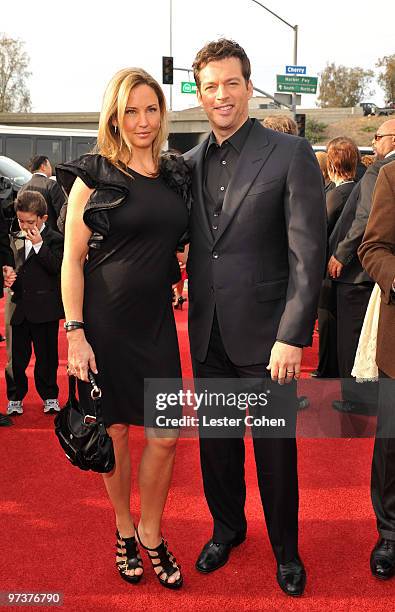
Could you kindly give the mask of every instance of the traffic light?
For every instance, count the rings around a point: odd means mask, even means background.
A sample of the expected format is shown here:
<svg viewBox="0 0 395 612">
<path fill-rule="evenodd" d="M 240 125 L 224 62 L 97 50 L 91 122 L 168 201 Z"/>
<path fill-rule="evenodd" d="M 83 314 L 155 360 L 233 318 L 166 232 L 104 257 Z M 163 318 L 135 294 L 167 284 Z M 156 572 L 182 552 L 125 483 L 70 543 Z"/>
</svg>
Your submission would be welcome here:
<svg viewBox="0 0 395 612">
<path fill-rule="evenodd" d="M 298 126 L 298 135 L 302 137 L 305 137 L 306 120 L 306 116 L 304 113 L 300 113 L 295 115 L 295 119 Z"/>
<path fill-rule="evenodd" d="M 162 83 L 164 84 L 168 84 L 172 85 L 173 83 L 173 57 L 167 57 L 163 56 L 162 59 Z"/>
</svg>

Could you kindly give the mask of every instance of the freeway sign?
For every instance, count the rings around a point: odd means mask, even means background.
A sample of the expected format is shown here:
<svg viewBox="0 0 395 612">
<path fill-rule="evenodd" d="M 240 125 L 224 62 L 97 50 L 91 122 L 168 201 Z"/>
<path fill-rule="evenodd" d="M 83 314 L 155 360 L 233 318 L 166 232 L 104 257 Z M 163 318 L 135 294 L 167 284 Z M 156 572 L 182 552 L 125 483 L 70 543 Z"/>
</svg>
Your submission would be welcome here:
<svg viewBox="0 0 395 612">
<path fill-rule="evenodd" d="M 181 93 L 196 94 L 196 83 L 194 82 L 182 82 L 181 85 Z"/>
<path fill-rule="evenodd" d="M 277 102 L 290 106 L 292 105 L 292 94 L 288 93 L 281 93 L 275 92 L 274 95 L 274 100 Z M 301 105 L 301 95 L 297 93 L 296 98 L 296 105 L 299 106 Z"/>
<path fill-rule="evenodd" d="M 277 91 L 281 93 L 282 92 L 289 92 L 306 93 L 315 94 L 317 89 L 317 84 L 318 78 L 316 77 L 299 76 L 277 75 Z"/>
<path fill-rule="evenodd" d="M 298 75 L 305 75 L 306 73 L 306 66 L 293 66 L 287 65 L 285 70 L 286 74 Z"/>
</svg>

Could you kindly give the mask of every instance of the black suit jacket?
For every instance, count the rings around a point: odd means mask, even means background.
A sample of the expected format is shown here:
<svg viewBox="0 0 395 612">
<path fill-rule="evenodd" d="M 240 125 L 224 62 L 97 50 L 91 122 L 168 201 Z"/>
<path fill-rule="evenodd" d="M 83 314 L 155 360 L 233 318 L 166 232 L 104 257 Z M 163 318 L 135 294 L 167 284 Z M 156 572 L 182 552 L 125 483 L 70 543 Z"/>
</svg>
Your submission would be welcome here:
<svg viewBox="0 0 395 612">
<path fill-rule="evenodd" d="M 47 203 L 48 211 L 48 218 L 47 223 L 52 229 L 57 230 L 57 219 L 61 209 L 67 198 L 56 181 L 39 174 L 33 174 L 32 178 L 26 184 L 22 186 L 19 192 L 20 193 L 26 190 L 31 190 L 40 192 L 44 197 Z"/>
<path fill-rule="evenodd" d="M 272 346 L 276 339 L 290 344 L 310 345 L 325 263 L 326 243 L 326 216 L 322 177 L 314 154 L 307 140 L 272 131 L 254 121 L 226 193 L 216 236 L 212 238 L 203 197 L 203 165 L 208 139 L 184 156 L 194 165 L 190 222 L 190 248 L 187 266 L 189 283 L 189 331 L 192 357 L 203 362 L 207 353 L 214 311 L 216 310 L 224 346 L 231 360 L 238 366 L 268 362 Z"/>
<path fill-rule="evenodd" d="M 371 209 L 374 189 L 380 168 L 395 159 L 395 153 L 382 160 L 378 160 L 369 166 L 361 180 L 353 189 L 335 226 L 329 240 L 329 254 L 334 255 L 337 260 L 343 263 L 344 267 L 340 276 L 336 281 L 345 283 L 358 284 L 366 282 L 374 282 L 362 267 L 358 258 L 357 252 L 362 240 L 368 221 Z"/>
<path fill-rule="evenodd" d="M 43 243 L 38 253 L 31 249 L 25 261 L 25 241 L 19 238 L 13 239 L 12 244 L 15 256 L 17 279 L 11 288 L 13 292 L 12 301 L 15 305 L 15 309 L 11 319 L 11 324 L 20 324 L 25 318 L 34 323 L 42 323 L 60 319 L 64 317 L 60 288 L 60 275 L 63 253 L 63 236 L 46 226 L 42 233 Z"/>
</svg>

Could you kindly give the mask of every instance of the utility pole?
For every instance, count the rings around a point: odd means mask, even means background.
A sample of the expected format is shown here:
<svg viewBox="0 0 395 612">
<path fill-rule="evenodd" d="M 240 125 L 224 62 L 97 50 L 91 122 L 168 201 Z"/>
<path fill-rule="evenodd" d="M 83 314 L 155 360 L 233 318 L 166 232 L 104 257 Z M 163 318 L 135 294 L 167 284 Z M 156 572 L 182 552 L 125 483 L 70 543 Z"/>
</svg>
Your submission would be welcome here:
<svg viewBox="0 0 395 612">
<path fill-rule="evenodd" d="M 169 30 L 170 36 L 170 57 L 173 57 L 172 46 L 172 0 L 168 0 L 170 1 L 170 22 L 169 26 L 170 26 Z M 169 108 L 170 112 L 172 109 L 172 98 L 173 86 L 171 83 L 170 88 Z"/>
<path fill-rule="evenodd" d="M 294 47 L 293 58 L 294 66 L 297 66 L 297 58 L 298 36 L 298 25 L 295 25 L 293 29 L 294 29 Z M 296 119 L 296 92 L 292 92 L 292 107 L 293 117 L 295 121 Z"/>
<path fill-rule="evenodd" d="M 298 25 L 294 25 L 294 26 L 275 13 L 275 12 L 265 6 L 257 0 L 251 0 L 255 3 L 278 19 L 294 31 L 294 38 L 293 57 L 293 61 L 294 65 L 297 65 L 297 59 L 298 37 Z M 292 111 L 295 120 L 296 118 L 296 95 L 295 91 L 292 95 Z"/>
</svg>

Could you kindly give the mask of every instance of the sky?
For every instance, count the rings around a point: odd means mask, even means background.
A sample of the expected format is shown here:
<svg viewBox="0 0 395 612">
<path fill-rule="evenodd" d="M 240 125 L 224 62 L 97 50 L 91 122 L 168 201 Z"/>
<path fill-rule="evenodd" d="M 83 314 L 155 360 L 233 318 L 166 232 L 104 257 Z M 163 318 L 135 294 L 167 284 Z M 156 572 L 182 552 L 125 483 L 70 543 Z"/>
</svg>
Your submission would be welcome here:
<svg viewBox="0 0 395 612">
<path fill-rule="evenodd" d="M 170 0 L 117 0 L 110 3 L 91 0 L 74 0 L 38 4 L 28 0 L 2 2 L 0 31 L 25 42 L 25 48 L 31 59 L 29 84 L 34 112 L 99 112 L 105 86 L 116 71 L 127 66 L 140 66 L 161 81 L 162 56 L 170 54 Z M 274 94 L 277 74 L 285 74 L 285 66 L 293 63 L 293 30 L 251 0 L 172 0 L 172 50 L 175 67 L 189 68 L 197 51 L 208 41 L 224 36 L 235 40 L 244 47 L 251 61 L 253 85 Z M 394 24 L 395 20 L 395 2 L 385 2 L 386 8 L 375 15 L 374 6 L 358 0 L 332 0 L 328 2 L 301 0 L 261 0 L 263 4 L 293 25 L 299 25 L 298 65 L 307 66 L 307 75 L 316 76 L 329 62 L 375 70 L 377 59 L 395 52 Z M 187 73 L 176 72 L 173 90 L 173 110 L 196 106 L 195 95 L 181 93 L 181 80 L 187 80 Z M 380 106 L 385 102 L 382 90 L 374 83 L 375 94 L 366 97 Z M 301 107 L 315 107 L 316 96 L 304 94 Z M 164 86 L 168 102 L 170 86 Z"/>
</svg>

